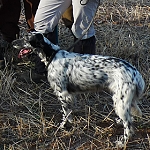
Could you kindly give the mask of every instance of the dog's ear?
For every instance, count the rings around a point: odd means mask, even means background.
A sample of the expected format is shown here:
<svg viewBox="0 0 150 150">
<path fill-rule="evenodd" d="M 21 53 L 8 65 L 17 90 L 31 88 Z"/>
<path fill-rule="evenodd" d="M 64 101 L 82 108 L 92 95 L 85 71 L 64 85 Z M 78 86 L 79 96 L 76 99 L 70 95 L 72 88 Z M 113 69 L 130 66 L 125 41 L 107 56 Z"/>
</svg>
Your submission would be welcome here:
<svg viewBox="0 0 150 150">
<path fill-rule="evenodd" d="M 37 48 L 43 49 L 41 50 L 47 55 L 45 56 L 49 56 L 48 57 L 52 55 L 53 51 L 56 51 L 54 50 L 58 49 L 58 47 L 54 45 L 46 38 L 42 35 L 44 34 L 38 33 L 32 33 L 31 38 L 30 36 L 29 43 L 30 43 L 32 47 Z M 53 47 L 51 46 L 53 45 Z"/>
<path fill-rule="evenodd" d="M 34 34 L 30 37 L 29 42 L 31 45 L 32 46 L 35 48 L 43 48 L 44 46 L 44 42 L 45 44 L 44 39 L 44 38 L 42 34 L 41 33 L 37 33 L 35 34 Z"/>
</svg>

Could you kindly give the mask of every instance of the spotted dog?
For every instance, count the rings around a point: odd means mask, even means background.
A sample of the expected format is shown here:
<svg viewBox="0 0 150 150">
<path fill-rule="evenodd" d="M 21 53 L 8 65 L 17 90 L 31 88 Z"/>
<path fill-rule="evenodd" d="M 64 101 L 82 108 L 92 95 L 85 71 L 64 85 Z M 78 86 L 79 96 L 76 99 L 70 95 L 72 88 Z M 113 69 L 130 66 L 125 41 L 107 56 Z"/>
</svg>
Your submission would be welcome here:
<svg viewBox="0 0 150 150">
<path fill-rule="evenodd" d="M 88 92 L 95 92 L 99 91 L 103 89 L 108 89 L 112 95 L 113 104 L 116 113 L 123 122 L 124 130 L 124 140 L 126 143 L 133 133 L 133 128 L 132 123 L 131 116 L 142 116 L 142 113 L 140 109 L 137 104 L 139 98 L 142 94 L 144 90 L 145 84 L 143 79 L 141 75 L 136 68 L 129 63 L 124 60 L 118 58 L 107 56 L 95 55 L 85 54 L 81 54 L 70 52 L 64 51 L 66 50 L 61 50 L 59 46 L 53 44 L 40 33 L 36 32 L 32 34 L 28 44 L 26 41 L 26 45 L 24 49 L 22 49 L 21 54 L 27 48 L 37 53 L 47 68 L 47 77 L 51 87 L 61 103 L 62 108 L 63 112 L 63 119 L 61 125 L 62 128 L 67 121 L 72 122 L 72 118 L 71 113 L 72 112 L 70 103 L 74 101 L 74 97 L 76 94 Z"/>
</svg>

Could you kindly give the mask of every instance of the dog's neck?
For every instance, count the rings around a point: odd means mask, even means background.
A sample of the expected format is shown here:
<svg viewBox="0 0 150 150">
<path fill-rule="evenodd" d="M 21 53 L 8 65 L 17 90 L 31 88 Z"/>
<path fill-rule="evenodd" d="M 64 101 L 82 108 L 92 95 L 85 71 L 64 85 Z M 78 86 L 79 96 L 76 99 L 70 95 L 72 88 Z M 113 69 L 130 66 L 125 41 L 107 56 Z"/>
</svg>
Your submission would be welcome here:
<svg viewBox="0 0 150 150">
<path fill-rule="evenodd" d="M 61 48 L 57 45 L 55 45 L 48 40 L 48 39 L 43 36 L 44 43 L 43 44 L 43 50 L 45 54 L 45 59 L 44 57 L 43 61 L 48 68 L 49 65 L 52 61 L 56 54 L 60 49 Z"/>
<path fill-rule="evenodd" d="M 53 51 L 52 55 L 45 60 L 47 60 L 47 64 L 45 64 L 47 69 L 49 65 L 52 61 L 58 51 Z"/>
<path fill-rule="evenodd" d="M 52 61 L 56 54 L 59 50 L 55 51 L 57 50 L 54 50 L 50 49 L 48 53 L 44 52 L 46 51 L 37 53 L 41 60 L 41 63 L 42 61 L 45 65 L 47 69 L 49 65 Z"/>
</svg>

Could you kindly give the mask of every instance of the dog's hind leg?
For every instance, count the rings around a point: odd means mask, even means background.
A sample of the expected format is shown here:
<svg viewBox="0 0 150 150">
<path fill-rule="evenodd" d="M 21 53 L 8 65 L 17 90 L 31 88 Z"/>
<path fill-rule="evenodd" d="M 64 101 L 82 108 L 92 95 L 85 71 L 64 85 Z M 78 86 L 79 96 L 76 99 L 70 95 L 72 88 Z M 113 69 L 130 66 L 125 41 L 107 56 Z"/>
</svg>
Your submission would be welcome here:
<svg viewBox="0 0 150 150">
<path fill-rule="evenodd" d="M 123 143 L 125 144 L 127 143 L 129 139 L 132 135 L 134 133 L 132 125 L 131 114 L 130 115 L 131 108 L 131 104 L 133 96 L 132 95 L 132 89 L 131 91 L 129 90 L 128 90 L 126 95 L 121 97 L 118 96 L 119 94 L 114 95 L 113 98 L 114 102 L 114 106 L 116 113 L 123 122 L 124 130 L 124 139 Z"/>
</svg>

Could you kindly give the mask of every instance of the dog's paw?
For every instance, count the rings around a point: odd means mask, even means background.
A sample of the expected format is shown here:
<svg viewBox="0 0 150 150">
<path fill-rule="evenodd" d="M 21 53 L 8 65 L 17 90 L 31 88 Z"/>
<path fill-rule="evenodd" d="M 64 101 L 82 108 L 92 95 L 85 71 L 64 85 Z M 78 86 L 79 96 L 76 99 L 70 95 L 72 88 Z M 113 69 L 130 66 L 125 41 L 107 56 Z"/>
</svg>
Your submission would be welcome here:
<svg viewBox="0 0 150 150">
<path fill-rule="evenodd" d="M 126 146 L 127 142 L 125 142 L 123 135 L 121 136 L 115 141 L 116 147 L 120 149 L 124 149 Z"/>
</svg>

